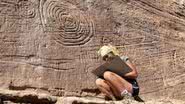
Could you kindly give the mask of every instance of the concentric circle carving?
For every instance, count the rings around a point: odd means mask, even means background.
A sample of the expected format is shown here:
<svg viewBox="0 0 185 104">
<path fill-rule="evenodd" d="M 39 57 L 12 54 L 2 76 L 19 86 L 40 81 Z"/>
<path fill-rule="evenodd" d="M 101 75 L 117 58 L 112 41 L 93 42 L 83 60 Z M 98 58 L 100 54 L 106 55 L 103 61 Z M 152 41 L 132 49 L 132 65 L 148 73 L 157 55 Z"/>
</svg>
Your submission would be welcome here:
<svg viewBox="0 0 185 104">
<path fill-rule="evenodd" d="M 18 2 L 19 11 L 19 15 L 23 18 L 29 18 L 27 19 L 31 18 L 34 18 L 36 14 L 36 9 L 35 11 L 36 5 L 30 1 L 25 1 L 23 0 Z"/>
<path fill-rule="evenodd" d="M 93 22 L 86 12 L 84 12 L 79 9 L 74 5 L 71 4 L 67 2 L 63 2 L 55 0 L 48 0 L 46 1 L 41 1 L 40 6 L 41 17 L 42 23 L 44 27 L 44 31 L 47 32 L 52 32 L 54 37 L 58 40 L 56 41 L 62 44 L 62 45 L 69 46 L 83 45 L 89 41 L 90 41 L 94 33 L 94 27 Z"/>
</svg>

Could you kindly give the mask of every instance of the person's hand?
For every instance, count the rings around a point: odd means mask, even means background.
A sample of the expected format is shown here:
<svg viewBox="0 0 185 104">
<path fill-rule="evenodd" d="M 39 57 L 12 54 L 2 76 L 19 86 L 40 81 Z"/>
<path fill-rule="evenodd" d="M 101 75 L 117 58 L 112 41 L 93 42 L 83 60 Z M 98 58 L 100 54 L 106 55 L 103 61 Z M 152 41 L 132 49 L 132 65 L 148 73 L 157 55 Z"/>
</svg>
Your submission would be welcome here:
<svg viewBox="0 0 185 104">
<path fill-rule="evenodd" d="M 134 64 L 132 64 L 130 60 L 127 60 L 126 63 L 132 70 L 131 72 L 125 74 L 124 77 L 128 78 L 135 79 L 138 77 L 138 73 L 136 68 Z"/>
</svg>

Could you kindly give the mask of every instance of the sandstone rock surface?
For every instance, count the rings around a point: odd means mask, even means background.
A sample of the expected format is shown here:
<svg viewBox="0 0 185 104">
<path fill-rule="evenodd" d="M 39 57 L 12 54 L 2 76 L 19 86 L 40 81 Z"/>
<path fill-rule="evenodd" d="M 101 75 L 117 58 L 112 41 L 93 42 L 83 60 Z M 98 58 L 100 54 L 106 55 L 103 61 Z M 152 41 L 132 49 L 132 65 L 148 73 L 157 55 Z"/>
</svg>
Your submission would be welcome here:
<svg viewBox="0 0 185 104">
<path fill-rule="evenodd" d="M 0 88 L 19 91 L 36 90 L 40 93 L 44 93 L 62 97 L 65 96 L 95 96 L 99 93 L 94 82 L 96 77 L 91 74 L 91 71 L 102 62 L 96 52 L 101 46 L 110 43 L 118 48 L 122 55 L 127 55 L 137 66 L 139 74 L 138 81 L 141 88 L 140 93 L 144 98 L 158 98 L 162 96 L 168 98 L 184 100 L 185 94 L 185 54 L 185 0 L 0 0 Z"/>
<path fill-rule="evenodd" d="M 57 98 L 53 96 L 45 94 L 34 92 L 36 91 L 14 91 L 1 89 L 0 92 L 0 98 L 2 102 L 9 101 L 20 103 L 22 102 L 24 103 L 39 104 L 53 104 L 57 102 Z"/>
<path fill-rule="evenodd" d="M 143 102 L 138 102 L 134 100 L 131 97 L 127 98 L 122 99 L 124 100 L 114 101 L 107 101 L 99 97 L 63 97 L 52 96 L 48 94 L 40 93 L 35 92 L 37 91 L 18 91 L 2 90 L 1 88 L 0 93 L 0 104 L 185 104 L 185 101 L 173 99 L 159 98 L 161 99 L 148 99 L 147 101 Z"/>
</svg>

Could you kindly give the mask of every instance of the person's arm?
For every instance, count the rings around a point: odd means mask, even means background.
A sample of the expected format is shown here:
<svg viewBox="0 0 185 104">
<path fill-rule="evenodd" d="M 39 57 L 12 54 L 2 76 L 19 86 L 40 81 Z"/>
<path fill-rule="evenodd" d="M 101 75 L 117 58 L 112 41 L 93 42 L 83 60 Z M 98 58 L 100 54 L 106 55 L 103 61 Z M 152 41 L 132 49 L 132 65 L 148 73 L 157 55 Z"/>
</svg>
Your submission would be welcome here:
<svg viewBox="0 0 185 104">
<path fill-rule="evenodd" d="M 138 77 L 138 73 L 136 68 L 134 64 L 132 64 L 130 60 L 127 60 L 126 63 L 132 70 L 132 71 L 124 75 L 124 77 L 134 79 Z"/>
</svg>

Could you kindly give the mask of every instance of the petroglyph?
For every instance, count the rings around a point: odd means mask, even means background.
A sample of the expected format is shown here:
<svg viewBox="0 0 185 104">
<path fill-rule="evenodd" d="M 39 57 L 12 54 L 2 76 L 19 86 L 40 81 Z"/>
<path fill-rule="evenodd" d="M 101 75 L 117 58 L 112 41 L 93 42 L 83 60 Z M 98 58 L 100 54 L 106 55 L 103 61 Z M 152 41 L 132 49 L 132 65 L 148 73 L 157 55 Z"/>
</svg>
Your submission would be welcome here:
<svg viewBox="0 0 185 104">
<path fill-rule="evenodd" d="M 185 11 L 184 0 L 0 0 L 0 87 L 9 88 L 12 90 L 36 90 L 58 96 L 95 96 L 97 93 L 95 82 L 95 77 L 90 71 L 102 63 L 101 59 L 97 54 L 97 50 L 102 46 L 110 43 L 118 47 L 121 54 L 123 55 L 127 55 L 136 66 L 139 72 L 138 81 L 141 88 L 140 93 L 142 96 L 155 97 L 159 95 L 171 98 L 176 98 L 184 100 L 185 82 L 184 84 L 185 76 L 185 57 L 184 53 L 185 41 Z"/>
<path fill-rule="evenodd" d="M 94 34 L 94 27 L 92 19 L 88 16 L 88 13 L 84 12 L 76 7 L 75 5 L 70 4 L 70 3 L 57 0 L 50 0 L 44 1 L 46 0 L 41 0 L 40 3 L 40 11 L 42 23 L 44 27 L 44 31 L 53 33 L 53 37 L 57 39 L 57 43 L 58 42 L 65 46 L 71 46 L 82 45 L 90 41 Z"/>
<path fill-rule="evenodd" d="M 39 24 L 34 24 L 35 20 L 37 16 L 37 4 L 32 0 L 1 0 L 0 5 L 0 16 L 1 20 L 0 21 L 0 30 L 1 32 L 12 33 L 17 33 L 26 32 L 25 30 L 29 31 L 29 26 L 34 26 Z"/>
</svg>

